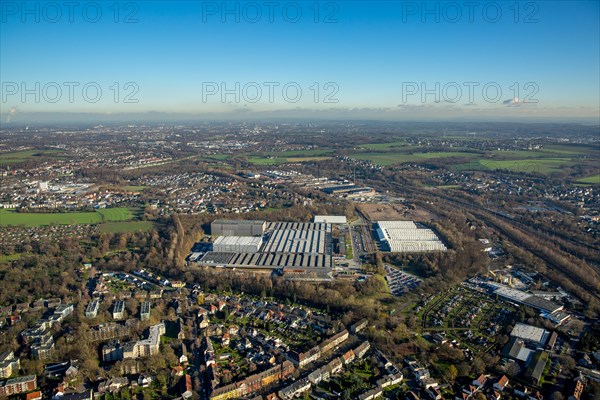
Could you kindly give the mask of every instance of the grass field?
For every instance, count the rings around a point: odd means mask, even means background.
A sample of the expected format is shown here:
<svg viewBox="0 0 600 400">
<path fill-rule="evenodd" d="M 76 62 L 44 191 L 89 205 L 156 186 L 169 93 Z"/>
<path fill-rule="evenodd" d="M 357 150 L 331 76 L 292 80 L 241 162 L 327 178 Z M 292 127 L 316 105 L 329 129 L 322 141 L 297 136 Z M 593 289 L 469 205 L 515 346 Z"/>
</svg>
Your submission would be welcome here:
<svg viewBox="0 0 600 400">
<path fill-rule="evenodd" d="M 111 222 L 103 223 L 99 225 L 100 232 L 107 233 L 120 233 L 124 232 L 149 231 L 153 229 L 153 223 L 149 221 L 126 221 L 122 222 Z"/>
<path fill-rule="evenodd" d="M 275 165 L 287 163 L 309 162 L 322 161 L 330 159 L 332 158 L 330 157 L 309 156 L 303 157 L 271 157 L 273 158 L 265 157 L 260 157 L 256 156 L 248 158 L 248 162 L 258 165 Z"/>
<path fill-rule="evenodd" d="M 58 225 L 93 224 L 104 222 L 112 222 L 125 221 L 133 218 L 132 210 L 126 208 L 113 208 L 109 209 L 104 209 L 92 212 L 45 213 L 18 213 L 11 210 L 0 209 L 0 226 L 24 226 L 29 227 L 50 225 L 54 224 Z"/>
<path fill-rule="evenodd" d="M 401 147 L 406 147 L 411 145 L 403 141 L 394 141 L 396 142 L 382 143 L 373 143 L 360 145 L 360 148 L 361 147 L 372 150 L 384 150 L 392 148 Z"/>
<path fill-rule="evenodd" d="M 332 150 L 326 149 L 312 149 L 308 150 L 293 150 L 281 152 L 270 154 L 271 155 L 284 158 L 289 157 L 295 157 L 302 156 L 306 157 L 313 156 L 319 156 L 328 154 L 332 153 Z"/>
<path fill-rule="evenodd" d="M 389 153 L 369 152 L 366 153 L 359 153 L 351 155 L 354 158 L 364 160 L 368 160 L 378 165 L 386 166 L 400 163 L 413 162 L 417 162 L 436 159 L 440 159 L 453 157 L 470 158 L 475 158 L 479 156 L 477 153 L 457 152 L 440 152 L 418 153 L 411 154 L 405 153 L 387 152 Z"/>
<path fill-rule="evenodd" d="M 331 157 L 289 157 L 288 156 L 287 161 L 291 163 L 298 162 L 305 162 L 318 161 L 322 161 L 331 159 Z"/>
<path fill-rule="evenodd" d="M 542 158 L 540 159 L 529 159 L 507 160 L 501 160 L 487 159 L 479 160 L 479 164 L 489 170 L 507 170 L 515 172 L 521 172 L 545 174 L 555 172 L 559 172 L 563 167 L 572 165 L 578 161 L 567 158 Z"/>
<path fill-rule="evenodd" d="M 24 151 L 5 153 L 0 153 L 0 164 L 9 164 L 23 162 L 36 157 L 49 156 L 55 154 L 60 153 L 60 150 L 28 150 Z"/>
<path fill-rule="evenodd" d="M 96 212 L 102 215 L 102 222 L 113 222 L 126 221 L 132 219 L 133 215 L 132 211 L 128 208 L 108 208 L 104 209 L 101 209 Z"/>
<path fill-rule="evenodd" d="M 436 186 L 436 188 L 441 189 L 456 189 L 461 188 L 461 185 L 439 185 L 441 186 Z"/>
<path fill-rule="evenodd" d="M 146 186 L 140 186 L 132 185 L 122 186 L 122 190 L 134 192 L 142 191 L 148 187 Z"/>
<path fill-rule="evenodd" d="M 229 159 L 233 155 L 229 154 L 214 154 L 210 155 L 204 155 L 201 157 L 200 158 L 204 160 L 220 160 L 220 161 Z"/>
<path fill-rule="evenodd" d="M 600 174 L 595 175 L 582 178 L 577 180 L 578 183 L 593 184 L 600 184 Z"/>
<path fill-rule="evenodd" d="M 546 149 L 539 151 L 516 150 L 506 151 L 492 151 L 492 157 L 499 159 L 532 159 L 564 157 L 575 157 L 590 154 L 573 149 L 571 150 L 556 148 L 554 149 Z"/>
<path fill-rule="evenodd" d="M 12 261 L 18 260 L 24 256 L 26 254 L 18 253 L 8 255 L 0 254 L 0 263 L 8 263 Z"/>
</svg>

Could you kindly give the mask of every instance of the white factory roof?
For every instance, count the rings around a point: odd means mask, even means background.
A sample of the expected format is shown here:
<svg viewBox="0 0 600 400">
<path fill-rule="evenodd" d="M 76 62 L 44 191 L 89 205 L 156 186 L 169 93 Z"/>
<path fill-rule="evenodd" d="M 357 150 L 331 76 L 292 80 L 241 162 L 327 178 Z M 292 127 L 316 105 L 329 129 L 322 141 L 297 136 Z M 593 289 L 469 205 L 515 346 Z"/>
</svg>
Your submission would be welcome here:
<svg viewBox="0 0 600 400">
<path fill-rule="evenodd" d="M 497 287 L 495 293 L 507 298 L 522 302 L 526 299 L 532 296 L 530 293 L 528 293 L 508 287 L 499 285 L 499 284 L 490 283 L 490 285 Z"/>
<path fill-rule="evenodd" d="M 346 216 L 324 215 L 315 215 L 314 220 L 315 223 L 321 223 L 340 224 L 346 224 L 347 222 Z"/>
<path fill-rule="evenodd" d="M 442 251 L 446 250 L 445 246 L 431 229 L 424 228 L 420 228 L 412 221 L 377 221 L 377 234 L 380 240 L 387 242 L 392 252 L 419 252 Z"/>
<path fill-rule="evenodd" d="M 377 226 L 378 224 L 381 229 L 417 229 L 417 225 L 415 225 L 415 223 L 411 221 L 377 221 Z"/>
<path fill-rule="evenodd" d="M 547 330 L 533 326 L 521 323 L 517 323 L 514 327 L 510 335 L 516 337 L 526 340 L 536 342 L 542 345 L 547 341 L 549 333 Z"/>
<path fill-rule="evenodd" d="M 246 246 L 244 245 L 260 246 L 262 243 L 262 237 L 246 236 L 220 236 L 214 241 L 213 245 L 225 245 Z"/>
</svg>

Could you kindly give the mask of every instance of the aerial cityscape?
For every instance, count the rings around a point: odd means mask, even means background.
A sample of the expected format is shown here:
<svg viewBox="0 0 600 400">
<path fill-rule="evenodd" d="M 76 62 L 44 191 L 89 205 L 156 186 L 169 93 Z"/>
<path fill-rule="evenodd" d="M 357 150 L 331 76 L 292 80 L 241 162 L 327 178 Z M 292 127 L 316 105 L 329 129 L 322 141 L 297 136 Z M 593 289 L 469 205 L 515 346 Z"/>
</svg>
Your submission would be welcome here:
<svg viewBox="0 0 600 400">
<path fill-rule="evenodd" d="M 292 1 L 164 1 L 66 2 L 1 0 L 0 20 L 0 399 L 114 400 L 181 399 L 216 400 L 240 399 L 600 400 L 600 2 Z"/>
</svg>

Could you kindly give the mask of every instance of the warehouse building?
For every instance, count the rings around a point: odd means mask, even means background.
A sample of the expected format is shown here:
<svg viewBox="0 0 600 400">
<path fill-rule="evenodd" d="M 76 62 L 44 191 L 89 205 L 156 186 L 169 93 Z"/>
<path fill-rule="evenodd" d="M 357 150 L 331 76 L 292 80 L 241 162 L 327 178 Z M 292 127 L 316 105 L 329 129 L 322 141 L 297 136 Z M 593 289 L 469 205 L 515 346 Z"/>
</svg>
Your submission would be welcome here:
<svg viewBox="0 0 600 400">
<path fill-rule="evenodd" d="M 383 249 L 392 252 L 403 253 L 424 252 L 445 251 L 446 247 L 431 229 L 421 228 L 411 221 L 378 221 L 376 227 L 376 232 Z"/>
<path fill-rule="evenodd" d="M 542 346 L 544 346 L 548 340 L 550 333 L 545 329 L 522 323 L 517 323 L 514 327 L 510 335 L 536 344 Z"/>
<path fill-rule="evenodd" d="M 332 263 L 332 225 L 328 223 L 292 222 L 275 222 L 262 224 L 260 229 L 265 229 L 265 244 L 262 237 L 248 236 L 220 236 L 213 243 L 212 250 L 207 252 L 197 259 L 198 264 L 207 266 L 264 270 L 280 270 L 285 275 L 299 279 L 331 279 Z M 240 226 L 251 226 L 243 221 L 234 221 L 241 222 Z M 235 228 L 228 231 L 233 232 Z"/>
<path fill-rule="evenodd" d="M 262 245 L 262 237 L 248 236 L 220 236 L 213 243 L 213 252 L 234 253 L 257 253 L 260 249 Z"/>
<path fill-rule="evenodd" d="M 277 222 L 268 227 L 274 231 L 265 246 L 265 252 L 282 253 L 297 253 L 324 254 L 327 252 L 326 248 L 331 246 L 331 241 L 327 239 L 331 234 L 331 225 L 322 223 L 305 223 Z"/>
<path fill-rule="evenodd" d="M 561 315 L 560 311 L 564 308 L 563 306 L 526 292 L 512 288 L 502 284 L 494 282 L 489 282 L 487 285 L 490 290 L 496 295 L 514 303 L 526 305 L 538 310 L 542 312 L 543 316 L 550 318 L 555 315 Z"/>
<path fill-rule="evenodd" d="M 232 220 L 218 219 L 211 223 L 211 234 L 214 236 L 262 236 L 265 232 L 267 225 L 266 221 L 254 220 Z"/>
</svg>

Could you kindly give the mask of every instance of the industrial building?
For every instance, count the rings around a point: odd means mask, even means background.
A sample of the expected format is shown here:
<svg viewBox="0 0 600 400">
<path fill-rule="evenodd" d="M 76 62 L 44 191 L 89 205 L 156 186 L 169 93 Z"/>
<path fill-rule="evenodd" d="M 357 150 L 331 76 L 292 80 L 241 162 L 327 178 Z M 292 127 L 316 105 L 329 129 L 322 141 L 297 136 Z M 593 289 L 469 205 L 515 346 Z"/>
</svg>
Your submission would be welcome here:
<svg viewBox="0 0 600 400">
<path fill-rule="evenodd" d="M 563 306 L 550 301 L 543 298 L 520 290 L 514 289 L 502 284 L 494 282 L 489 282 L 487 285 L 495 295 L 496 295 L 514 303 L 527 305 L 542 312 L 545 317 L 551 318 L 555 315 L 560 315 L 559 311 L 563 310 Z M 562 315 L 561 321 L 569 317 Z"/>
<path fill-rule="evenodd" d="M 331 268 L 331 257 L 323 254 L 312 255 L 308 254 L 261 253 L 208 253 L 202 258 L 201 262 L 206 265 L 221 266 L 236 268 L 248 267 L 273 269 L 276 268 L 315 269 L 314 273 L 321 269 L 328 272 Z"/>
<path fill-rule="evenodd" d="M 266 221 L 254 220 L 232 220 L 218 219 L 211 223 L 211 234 L 214 236 L 262 236 L 265 232 L 267 225 Z"/>
<path fill-rule="evenodd" d="M 314 222 L 317 223 L 342 224 L 343 225 L 347 224 L 347 220 L 346 216 L 323 215 L 322 215 L 318 215 L 314 216 Z"/>
<path fill-rule="evenodd" d="M 195 258 L 198 264 L 208 266 L 265 270 L 281 269 L 284 275 L 288 274 L 298 279 L 312 278 L 317 276 L 321 279 L 331 279 L 332 261 L 332 225 L 328 223 L 290 222 L 275 222 L 262 225 L 263 221 L 236 221 L 232 226 L 217 219 L 213 225 L 218 227 L 219 232 L 231 233 L 250 230 L 261 231 L 264 227 L 264 236 L 220 236 L 213 242 L 212 251 L 207 251 L 201 256 Z"/>
<path fill-rule="evenodd" d="M 391 252 L 404 253 L 422 252 L 445 251 L 446 247 L 431 229 L 421 228 L 411 221 L 379 221 L 376 225 L 376 232 L 383 249 Z"/>
<path fill-rule="evenodd" d="M 372 195 L 376 192 L 370 187 L 361 187 L 354 184 L 343 184 L 341 185 L 332 185 L 323 187 L 322 190 L 324 192 L 331 195 L 335 195 L 343 197 L 355 197 L 363 195 Z"/>
<path fill-rule="evenodd" d="M 270 228 L 273 228 L 273 233 L 269 239 L 265 246 L 265 252 L 282 253 L 297 253 L 324 254 L 326 251 L 326 246 L 330 245 L 330 240 L 328 243 L 327 238 L 331 233 L 331 225 L 322 223 L 303 223 L 280 222 L 271 224 Z"/>
<path fill-rule="evenodd" d="M 213 251 L 216 252 L 233 253 L 237 252 L 244 253 L 257 253 L 262 245 L 262 237 L 248 236 L 220 236 L 213 242 Z"/>
<path fill-rule="evenodd" d="M 541 346 L 545 345 L 548 339 L 550 334 L 547 330 L 530 325 L 522 323 L 517 323 L 514 327 L 510 335 L 527 341 L 535 343 Z"/>
</svg>

